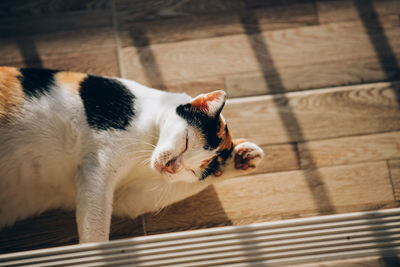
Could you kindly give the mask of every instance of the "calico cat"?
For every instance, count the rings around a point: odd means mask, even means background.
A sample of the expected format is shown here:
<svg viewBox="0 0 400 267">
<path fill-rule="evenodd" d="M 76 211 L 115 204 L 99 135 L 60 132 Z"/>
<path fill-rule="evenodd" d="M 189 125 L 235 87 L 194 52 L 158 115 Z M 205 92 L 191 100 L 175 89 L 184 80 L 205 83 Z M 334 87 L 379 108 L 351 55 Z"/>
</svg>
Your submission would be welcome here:
<svg viewBox="0 0 400 267">
<path fill-rule="evenodd" d="M 148 88 L 133 81 L 117 78 L 108 78 L 72 72 L 38 69 L 0 67 L 0 227 L 9 226 L 16 221 L 54 208 L 75 209 L 80 242 L 108 241 L 111 214 L 135 218 L 139 215 L 154 211 L 198 193 L 212 183 L 248 173 L 255 169 L 263 156 L 263 152 L 256 144 L 240 139 L 233 139 L 221 112 L 225 102 L 225 91 L 215 91 L 192 98 L 185 94 L 170 93 Z"/>
</svg>

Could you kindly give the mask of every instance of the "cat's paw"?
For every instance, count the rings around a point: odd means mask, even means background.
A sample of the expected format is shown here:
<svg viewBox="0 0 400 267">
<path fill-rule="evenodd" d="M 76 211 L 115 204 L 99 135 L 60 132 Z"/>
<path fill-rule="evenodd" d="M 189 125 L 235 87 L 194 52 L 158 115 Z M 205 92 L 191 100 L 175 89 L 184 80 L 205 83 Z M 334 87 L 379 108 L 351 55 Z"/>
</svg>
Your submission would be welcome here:
<svg viewBox="0 0 400 267">
<path fill-rule="evenodd" d="M 254 170 L 261 161 L 264 155 L 263 151 L 260 147 L 253 143 L 245 141 L 235 146 L 233 153 L 234 155 L 234 159 L 235 167 L 236 169 L 247 170 Z"/>
</svg>

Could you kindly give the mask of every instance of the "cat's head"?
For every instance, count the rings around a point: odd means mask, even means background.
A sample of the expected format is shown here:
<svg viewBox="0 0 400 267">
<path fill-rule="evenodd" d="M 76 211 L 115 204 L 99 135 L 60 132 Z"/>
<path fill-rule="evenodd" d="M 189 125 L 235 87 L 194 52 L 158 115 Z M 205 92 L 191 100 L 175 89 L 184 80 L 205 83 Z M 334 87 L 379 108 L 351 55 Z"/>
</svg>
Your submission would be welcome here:
<svg viewBox="0 0 400 267">
<path fill-rule="evenodd" d="M 210 177 L 217 177 L 221 175 L 226 160 L 231 157 L 233 148 L 233 143 L 231 134 L 225 121 L 221 113 L 225 103 L 226 95 L 224 91 L 216 91 L 206 94 L 202 94 L 196 97 L 189 102 L 174 107 L 174 111 L 169 113 L 164 120 L 160 132 L 160 137 L 151 159 L 151 167 L 155 170 L 165 175 L 166 179 L 172 182 L 179 181 L 194 182 L 206 179 Z"/>
</svg>

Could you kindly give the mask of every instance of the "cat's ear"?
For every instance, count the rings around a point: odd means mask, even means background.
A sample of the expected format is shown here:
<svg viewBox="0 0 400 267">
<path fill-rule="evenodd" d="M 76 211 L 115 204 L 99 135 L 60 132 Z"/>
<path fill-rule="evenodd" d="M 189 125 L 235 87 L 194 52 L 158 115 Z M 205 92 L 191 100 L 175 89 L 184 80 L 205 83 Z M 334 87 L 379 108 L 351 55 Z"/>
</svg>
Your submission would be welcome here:
<svg viewBox="0 0 400 267">
<path fill-rule="evenodd" d="M 226 94 L 225 92 L 221 90 L 217 90 L 207 94 L 201 94 L 194 98 L 190 104 L 192 109 L 202 112 L 207 114 L 208 116 L 213 117 L 219 116 L 225 103 L 226 98 Z"/>
</svg>

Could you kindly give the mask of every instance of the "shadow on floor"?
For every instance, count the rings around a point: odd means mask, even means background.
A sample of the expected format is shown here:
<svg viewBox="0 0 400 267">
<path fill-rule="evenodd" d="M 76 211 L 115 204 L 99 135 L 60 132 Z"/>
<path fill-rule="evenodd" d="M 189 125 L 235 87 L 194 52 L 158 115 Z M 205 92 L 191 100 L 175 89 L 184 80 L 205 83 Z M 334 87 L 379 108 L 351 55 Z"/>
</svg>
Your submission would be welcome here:
<svg viewBox="0 0 400 267">
<path fill-rule="evenodd" d="M 400 80 L 400 66 L 394 52 L 386 35 L 383 27 L 379 20 L 379 17 L 375 9 L 371 0 L 353 0 L 353 3 L 357 10 L 359 16 L 361 20 L 372 45 L 378 58 L 382 69 L 385 73 L 388 80 Z M 395 93 L 400 107 L 400 93 L 397 89 L 393 92 Z"/>
<path fill-rule="evenodd" d="M 30 218 L 16 223 L 13 227 L 2 229 L 0 232 L 0 253 L 8 253 L 36 249 L 76 244 L 78 243 L 77 225 L 75 219 L 75 212 L 60 210 L 55 210 L 46 212 L 39 216 Z M 110 238 L 111 240 L 130 237 L 143 236 L 141 218 L 135 219 L 113 217 L 112 222 Z"/>
<path fill-rule="evenodd" d="M 353 0 L 354 5 L 362 22 L 366 32 L 378 58 L 382 69 L 385 72 L 387 79 L 400 79 L 400 71 L 399 64 L 384 30 L 371 0 Z M 393 253 L 381 251 L 382 261 L 383 266 L 400 266 L 400 259 L 393 250 Z M 394 90 L 399 105 L 400 107 L 400 93 L 398 90 Z M 377 241 L 382 235 L 376 235 Z M 389 232 L 384 231 L 384 235 L 389 235 Z M 371 227 L 372 232 L 375 229 Z M 388 254 L 392 254 L 392 256 L 388 256 Z"/>
<path fill-rule="evenodd" d="M 38 68 L 43 68 L 42 59 L 41 61 L 40 55 L 35 44 L 34 40 L 28 37 L 23 37 L 25 38 L 20 38 L 16 39 L 16 42 L 20 51 L 24 61 L 23 64 L 25 67 Z"/>
<path fill-rule="evenodd" d="M 255 14 L 250 12 L 241 18 L 241 22 L 246 33 L 254 54 L 258 62 L 260 70 L 266 73 L 266 69 L 269 73 L 264 75 L 264 80 L 271 93 L 274 94 L 273 99 L 279 113 L 280 118 L 292 143 L 296 146 L 296 142 L 305 140 L 301 128 L 293 111 L 290 106 L 289 99 L 284 95 L 285 89 L 278 72 L 275 66 L 267 44 L 261 34 L 262 32 Z M 335 209 L 331 201 L 327 190 L 317 169 L 312 172 L 304 170 L 304 175 L 316 206 L 320 214 L 335 213 Z M 316 167 L 311 158 L 311 167 Z M 306 145 L 304 148 L 307 151 Z M 272 76 L 274 79 L 270 80 Z"/>
</svg>

